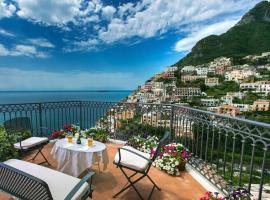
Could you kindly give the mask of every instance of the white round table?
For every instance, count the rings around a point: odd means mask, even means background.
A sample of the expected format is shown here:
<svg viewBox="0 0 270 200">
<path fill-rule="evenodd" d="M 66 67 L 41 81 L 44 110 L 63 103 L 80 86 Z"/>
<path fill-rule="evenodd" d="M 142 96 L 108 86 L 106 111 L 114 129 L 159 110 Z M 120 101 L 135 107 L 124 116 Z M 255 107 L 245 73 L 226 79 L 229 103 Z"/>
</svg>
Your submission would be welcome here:
<svg viewBox="0 0 270 200">
<path fill-rule="evenodd" d="M 53 156 L 58 162 L 58 170 L 64 173 L 68 174 L 72 176 L 77 177 L 84 171 L 89 168 L 92 167 L 93 163 L 100 162 L 100 160 L 103 164 L 103 170 L 107 169 L 108 161 L 108 155 L 106 145 L 95 140 L 93 146 L 89 147 L 87 145 L 87 140 L 82 138 L 82 144 L 77 144 L 75 137 L 72 142 L 73 143 L 68 143 L 67 138 L 57 140 L 51 152 Z"/>
</svg>

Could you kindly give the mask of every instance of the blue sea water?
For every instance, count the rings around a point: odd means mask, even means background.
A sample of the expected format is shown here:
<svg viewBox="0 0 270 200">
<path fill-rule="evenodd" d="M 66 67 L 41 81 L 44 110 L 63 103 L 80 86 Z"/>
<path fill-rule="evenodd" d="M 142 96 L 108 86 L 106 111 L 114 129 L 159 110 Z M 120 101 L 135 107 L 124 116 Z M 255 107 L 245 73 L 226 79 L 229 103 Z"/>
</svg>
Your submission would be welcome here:
<svg viewBox="0 0 270 200">
<path fill-rule="evenodd" d="M 117 102 L 128 96 L 131 92 L 132 91 L 42 91 L 20 92 L 15 92 L 11 91 L 13 92 L 0 92 L 0 104 L 7 104 L 26 103 L 47 102 L 70 101 L 75 100 L 94 101 Z"/>
</svg>

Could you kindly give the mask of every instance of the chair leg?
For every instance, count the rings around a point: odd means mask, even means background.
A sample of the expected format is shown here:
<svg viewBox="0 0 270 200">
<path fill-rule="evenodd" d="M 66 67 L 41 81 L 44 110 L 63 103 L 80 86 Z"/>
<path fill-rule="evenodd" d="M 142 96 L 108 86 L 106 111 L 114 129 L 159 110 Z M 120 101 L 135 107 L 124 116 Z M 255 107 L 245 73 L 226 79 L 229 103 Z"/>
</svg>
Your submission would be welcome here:
<svg viewBox="0 0 270 200">
<path fill-rule="evenodd" d="M 40 152 L 40 149 L 38 149 L 38 150 L 34 157 L 30 159 L 33 161 L 34 161 L 36 157 L 37 157 Z"/>
<path fill-rule="evenodd" d="M 38 155 L 39 154 L 41 154 L 45 161 L 38 164 L 42 164 L 46 163 L 50 166 L 51 165 L 47 159 L 42 152 L 42 148 L 43 149 L 45 145 L 44 145 L 39 148 L 38 149 L 38 150 L 34 157 L 31 159 L 30 160 L 34 161 L 35 159 Z"/>
<path fill-rule="evenodd" d="M 151 179 L 149 175 L 147 175 L 147 176 L 154 186 L 155 187 L 160 191 L 161 191 L 161 188 L 157 186 L 155 182 Z"/>
<path fill-rule="evenodd" d="M 43 149 L 44 145 L 41 150 L 40 150 L 40 152 L 43 157 L 45 161 L 44 163 L 47 163 L 50 167 L 51 165 L 47 159 L 42 152 L 43 151 L 41 151 Z"/>
<path fill-rule="evenodd" d="M 136 174 L 137 174 L 137 172 L 129 177 L 122 168 L 123 167 L 119 167 L 122 172 L 127 179 L 129 183 L 129 185 L 123 188 L 118 193 L 113 196 L 113 198 L 115 198 L 120 194 L 126 190 L 130 187 L 134 187 L 133 188 L 138 195 L 141 200 L 143 200 L 143 198 L 137 189 L 134 184 L 139 181 L 146 176 L 145 175 L 144 173 L 141 177 L 140 177 L 134 181 L 132 183 L 131 178 L 132 177 Z"/>
</svg>

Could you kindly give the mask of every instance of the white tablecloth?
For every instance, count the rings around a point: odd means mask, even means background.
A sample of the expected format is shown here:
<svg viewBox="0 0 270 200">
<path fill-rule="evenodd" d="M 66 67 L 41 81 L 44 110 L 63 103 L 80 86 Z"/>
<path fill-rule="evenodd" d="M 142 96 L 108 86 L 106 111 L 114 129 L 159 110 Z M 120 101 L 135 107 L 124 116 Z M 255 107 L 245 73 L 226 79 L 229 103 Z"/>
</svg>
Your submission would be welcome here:
<svg viewBox="0 0 270 200">
<path fill-rule="evenodd" d="M 98 141 L 94 141 L 94 145 L 91 147 L 87 147 L 86 140 L 82 140 L 82 144 L 76 144 L 76 139 L 74 139 L 72 143 L 68 143 L 66 137 L 65 139 L 61 139 L 56 142 L 51 152 L 53 156 L 58 162 L 58 170 L 64 173 L 77 177 L 84 171 L 92 166 L 95 162 L 103 162 L 103 170 L 106 169 L 109 161 L 107 152 L 106 145 Z"/>
</svg>

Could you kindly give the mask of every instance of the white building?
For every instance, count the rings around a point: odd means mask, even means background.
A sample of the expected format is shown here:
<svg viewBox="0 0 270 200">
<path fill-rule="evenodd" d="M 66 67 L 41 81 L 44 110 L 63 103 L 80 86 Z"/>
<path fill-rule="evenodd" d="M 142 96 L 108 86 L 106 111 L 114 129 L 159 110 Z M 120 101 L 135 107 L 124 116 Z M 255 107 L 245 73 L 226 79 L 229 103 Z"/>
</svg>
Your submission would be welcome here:
<svg viewBox="0 0 270 200">
<path fill-rule="evenodd" d="M 171 66 L 173 67 L 167 67 L 165 70 L 165 72 L 173 72 L 177 71 L 178 68 L 175 66 Z"/>
<path fill-rule="evenodd" d="M 153 82 L 152 85 L 152 90 L 161 89 L 165 88 L 164 87 L 164 83 L 162 82 Z"/>
<path fill-rule="evenodd" d="M 252 90 L 254 92 L 258 93 L 262 93 L 266 94 L 266 95 L 270 93 L 270 81 L 256 81 L 258 82 L 254 82 L 246 83 L 248 82 L 242 83 L 240 85 L 240 89 L 245 90 Z"/>
<path fill-rule="evenodd" d="M 230 104 L 233 106 L 237 108 L 239 108 L 240 112 L 247 112 L 252 110 L 252 109 L 251 105 L 247 104 Z"/>
<path fill-rule="evenodd" d="M 219 85 L 219 79 L 214 77 L 212 78 L 206 78 L 205 81 L 205 85 L 209 87 L 211 87 Z"/>
<path fill-rule="evenodd" d="M 181 70 L 182 73 L 190 73 L 195 71 L 195 67 L 193 66 L 184 66 Z"/>
<path fill-rule="evenodd" d="M 136 98 L 139 102 L 146 103 L 151 102 L 155 100 L 155 94 L 147 92 L 141 93 L 143 92 L 138 92 L 136 96 Z"/>
<path fill-rule="evenodd" d="M 210 70 L 206 67 L 197 67 L 196 70 L 197 76 L 204 77 L 206 77 L 209 71 Z"/>
<path fill-rule="evenodd" d="M 247 78 L 251 76 L 260 77 L 260 74 L 254 71 L 245 69 L 246 70 L 243 69 L 239 70 L 235 70 L 229 71 L 225 73 L 225 79 L 228 81 L 234 81 L 238 83 L 241 83 L 242 82 Z"/>
<path fill-rule="evenodd" d="M 233 103 L 233 99 L 234 97 L 230 95 L 226 95 L 226 96 L 221 97 L 221 102 L 222 100 L 223 104 L 232 104 Z"/>
<path fill-rule="evenodd" d="M 232 64 L 231 59 L 226 57 L 221 57 L 214 59 L 209 65 L 216 68 L 216 67 L 223 66 L 231 66 Z"/>
<path fill-rule="evenodd" d="M 201 96 L 201 89 L 199 88 L 192 87 L 188 87 L 186 88 L 177 88 L 175 91 L 175 96 L 181 96 L 185 97 L 190 96 Z"/>
<path fill-rule="evenodd" d="M 244 82 L 240 83 L 240 89 L 245 90 L 256 90 L 257 86 L 258 85 L 254 82 Z"/>
<path fill-rule="evenodd" d="M 256 91 L 258 93 L 262 93 L 266 94 L 266 95 L 270 93 L 270 81 L 258 81 L 256 82 L 257 86 Z"/>
<path fill-rule="evenodd" d="M 219 101 L 220 103 L 219 99 L 211 98 L 207 98 L 209 99 L 201 99 L 201 102 L 202 106 L 207 107 L 214 107 L 219 106 Z"/>
</svg>

